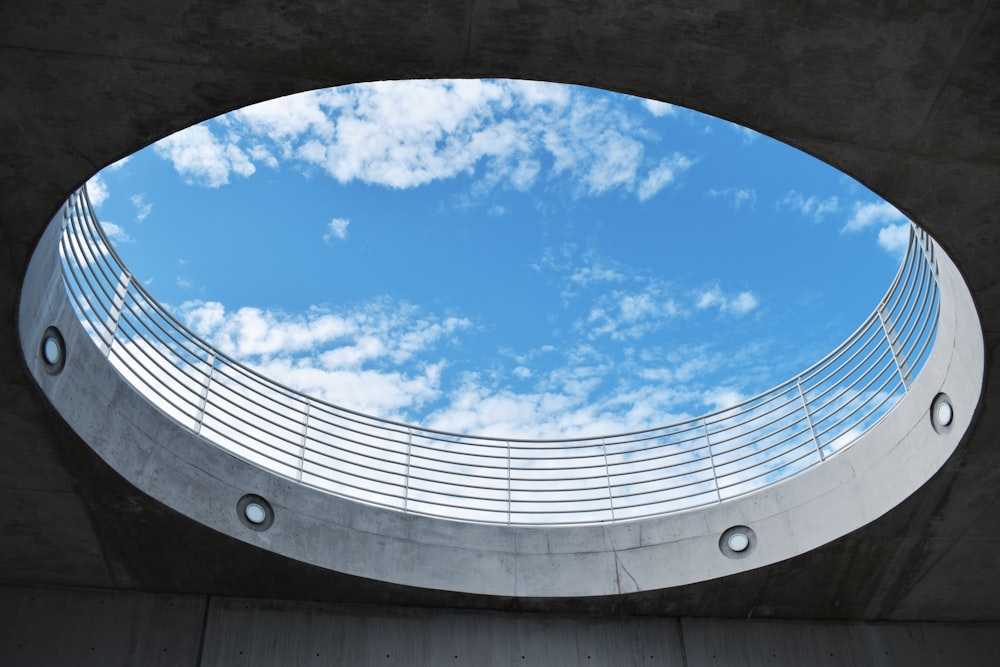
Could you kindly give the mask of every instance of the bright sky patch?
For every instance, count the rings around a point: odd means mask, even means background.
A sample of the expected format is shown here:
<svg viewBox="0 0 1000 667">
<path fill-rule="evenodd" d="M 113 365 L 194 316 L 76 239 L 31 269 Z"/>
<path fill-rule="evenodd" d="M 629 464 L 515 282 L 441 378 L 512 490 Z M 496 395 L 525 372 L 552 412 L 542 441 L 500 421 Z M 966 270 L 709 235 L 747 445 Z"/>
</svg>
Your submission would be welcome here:
<svg viewBox="0 0 1000 667">
<path fill-rule="evenodd" d="M 104 170 L 89 183 L 105 231 L 138 278 L 189 327 L 216 347 L 287 385 L 352 409 L 451 431 L 515 437 L 559 437 L 637 430 L 731 405 L 800 371 L 835 347 L 866 317 L 888 286 L 905 246 L 907 222 L 897 210 L 839 172 L 750 130 L 668 104 L 583 88 L 531 81 L 390 81 L 310 92 L 249 107 L 184 130 Z"/>
</svg>

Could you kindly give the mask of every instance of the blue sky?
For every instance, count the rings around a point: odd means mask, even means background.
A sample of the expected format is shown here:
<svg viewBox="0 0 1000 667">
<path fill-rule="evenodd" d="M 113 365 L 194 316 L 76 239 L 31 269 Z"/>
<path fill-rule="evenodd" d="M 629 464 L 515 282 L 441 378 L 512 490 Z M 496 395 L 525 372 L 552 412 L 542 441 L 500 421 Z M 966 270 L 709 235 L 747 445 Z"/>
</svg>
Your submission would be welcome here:
<svg viewBox="0 0 1000 667">
<path fill-rule="evenodd" d="M 682 108 L 580 87 L 513 81 L 405 81 L 329 89 L 275 100 L 194 126 L 103 170 L 90 184 L 90 193 L 110 238 L 137 278 L 192 329 L 225 352 L 290 386 L 351 409 L 452 431 L 514 437 L 554 437 L 609 433 L 655 426 L 731 405 L 795 374 L 830 351 L 862 322 L 889 285 L 906 244 L 906 221 L 896 210 L 851 179 L 802 153 L 741 127 Z"/>
</svg>

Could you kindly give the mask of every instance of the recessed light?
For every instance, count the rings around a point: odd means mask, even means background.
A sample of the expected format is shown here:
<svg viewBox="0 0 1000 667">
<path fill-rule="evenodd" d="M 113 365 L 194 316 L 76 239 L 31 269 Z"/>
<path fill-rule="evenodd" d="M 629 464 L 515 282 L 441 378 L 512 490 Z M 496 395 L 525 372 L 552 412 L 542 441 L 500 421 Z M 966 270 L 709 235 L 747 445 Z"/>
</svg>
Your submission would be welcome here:
<svg viewBox="0 0 1000 667">
<path fill-rule="evenodd" d="M 45 338 L 43 345 L 43 356 L 46 362 L 51 365 L 55 365 L 58 364 L 62 357 L 62 348 L 58 340 L 53 335 Z"/>
<path fill-rule="evenodd" d="M 953 411 L 952 407 L 949 403 L 942 401 L 936 406 L 936 418 L 939 424 L 945 426 L 950 425 L 953 417 Z"/>
<path fill-rule="evenodd" d="M 65 362 L 65 344 L 63 338 L 57 328 L 49 326 L 42 335 L 39 353 L 43 362 L 45 371 L 50 374 L 58 374 L 62 369 Z"/>
<path fill-rule="evenodd" d="M 749 537 L 745 533 L 739 532 L 735 532 L 728 537 L 727 543 L 730 549 L 735 552 L 743 552 L 749 547 L 750 543 Z"/>
<path fill-rule="evenodd" d="M 757 537 L 755 532 L 751 528 L 742 525 L 738 525 L 730 528 L 723 532 L 719 540 L 719 548 L 723 555 L 728 558 L 737 559 L 746 557 L 753 551 L 757 543 Z"/>
<path fill-rule="evenodd" d="M 945 393 L 940 393 L 934 399 L 931 404 L 930 413 L 932 427 L 938 434 L 943 434 L 951 430 L 951 426 L 954 420 L 954 409 L 949 397 Z"/>
<path fill-rule="evenodd" d="M 241 522 L 247 527 L 255 531 L 264 531 L 271 527 L 274 521 L 274 512 L 270 504 L 267 500 L 255 494 L 247 494 L 240 499 L 237 505 L 238 515 Z"/>
<path fill-rule="evenodd" d="M 266 520 L 267 515 L 266 511 L 260 504 L 253 502 L 247 504 L 244 510 L 244 514 L 251 523 L 260 524 Z"/>
</svg>

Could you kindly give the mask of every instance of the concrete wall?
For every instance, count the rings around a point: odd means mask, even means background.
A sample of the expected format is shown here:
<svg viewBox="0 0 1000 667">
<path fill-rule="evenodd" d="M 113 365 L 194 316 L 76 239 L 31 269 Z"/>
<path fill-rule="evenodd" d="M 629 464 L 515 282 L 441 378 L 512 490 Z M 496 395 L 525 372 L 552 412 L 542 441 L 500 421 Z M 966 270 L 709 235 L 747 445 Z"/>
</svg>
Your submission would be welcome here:
<svg viewBox="0 0 1000 667">
<path fill-rule="evenodd" d="M 968 666 L 1000 664 L 1000 625 L 904 623 L 878 624 L 861 623 L 684 619 L 657 617 L 593 617 L 337 605 L 192 596 L 170 596 L 116 592 L 10 588 L 0 590 L 0 663 L 8 666 L 33 665 L 318 665 L 472 665 L 480 667 L 507 665 L 657 665 L 677 667 L 847 665 Z"/>
</svg>

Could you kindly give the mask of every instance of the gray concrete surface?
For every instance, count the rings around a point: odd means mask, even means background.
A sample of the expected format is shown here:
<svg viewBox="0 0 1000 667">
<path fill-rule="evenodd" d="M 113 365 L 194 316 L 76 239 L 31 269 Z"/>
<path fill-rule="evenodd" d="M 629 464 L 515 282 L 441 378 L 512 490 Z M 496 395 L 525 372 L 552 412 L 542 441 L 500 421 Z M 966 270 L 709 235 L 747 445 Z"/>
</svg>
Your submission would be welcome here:
<svg viewBox="0 0 1000 667">
<path fill-rule="evenodd" d="M 10 584 L 89 586 L 133 590 L 540 612 L 881 620 L 1000 620 L 1000 472 L 998 371 L 1000 206 L 1000 7 L 995 0 L 913 3 L 755 1 L 641 2 L 548 0 L 391 3 L 157 0 L 149 3 L 8 0 L 0 5 L 0 312 L 0 507 L 0 581 Z M 846 171 L 915 219 L 942 242 L 968 283 L 986 335 L 986 390 L 968 436 L 934 478 L 890 513 L 832 543 L 789 560 L 710 582 L 632 594 L 572 600 L 468 595 L 386 584 L 289 561 L 195 524 L 128 484 L 79 441 L 47 404 L 27 372 L 17 341 L 16 312 L 27 261 L 46 223 L 68 193 L 101 167 L 180 127 L 251 102 L 304 89 L 362 80 L 431 76 L 510 76 L 595 85 L 681 104 L 742 123 L 805 150 Z"/>
<path fill-rule="evenodd" d="M 344 605 L 231 598 L 15 588 L 0 588 L 0 655 L 9 667 L 67 664 L 104 667 L 140 665 L 200 666 L 347 665 L 354 667 L 404 665 L 492 667 L 518 665 L 551 667 L 592 665 L 690 667 L 810 666 L 814 665 L 872 667 L 991 666 L 1000 661 L 996 624 L 885 623 L 794 621 L 720 620 L 685 618 L 565 615 Z M 53 628 L 62 629 L 55 642 Z"/>
</svg>

